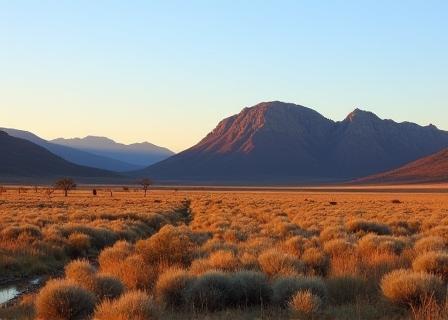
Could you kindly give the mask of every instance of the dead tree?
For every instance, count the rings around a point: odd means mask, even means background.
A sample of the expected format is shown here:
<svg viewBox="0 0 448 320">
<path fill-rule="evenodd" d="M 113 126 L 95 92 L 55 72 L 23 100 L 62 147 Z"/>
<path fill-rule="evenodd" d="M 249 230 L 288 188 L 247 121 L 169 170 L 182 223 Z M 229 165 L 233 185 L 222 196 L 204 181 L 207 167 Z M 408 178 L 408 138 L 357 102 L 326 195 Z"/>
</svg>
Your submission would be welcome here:
<svg viewBox="0 0 448 320">
<path fill-rule="evenodd" d="M 149 188 L 153 183 L 150 179 L 146 178 L 139 180 L 139 184 L 143 187 L 142 188 L 144 191 L 144 196 L 146 197 L 147 192 Z"/>
<path fill-rule="evenodd" d="M 73 179 L 69 178 L 64 178 L 57 180 L 54 185 L 55 189 L 59 189 L 64 191 L 64 194 L 66 198 L 68 195 L 68 191 L 69 191 L 76 188 L 76 185 Z"/>
</svg>

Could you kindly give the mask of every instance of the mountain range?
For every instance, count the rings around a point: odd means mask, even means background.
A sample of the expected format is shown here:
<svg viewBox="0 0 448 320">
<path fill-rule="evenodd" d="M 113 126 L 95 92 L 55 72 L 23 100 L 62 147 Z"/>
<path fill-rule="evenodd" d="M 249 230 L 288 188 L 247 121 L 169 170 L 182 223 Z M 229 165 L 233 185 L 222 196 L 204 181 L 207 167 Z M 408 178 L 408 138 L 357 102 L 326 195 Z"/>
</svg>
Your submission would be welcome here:
<svg viewBox="0 0 448 320">
<path fill-rule="evenodd" d="M 257 104 L 219 122 L 215 129 L 194 146 L 178 154 L 149 143 L 125 145 L 104 137 L 88 136 L 84 138 L 45 140 L 29 132 L 12 129 L 3 129 L 0 141 L 1 156 L 0 161 L 0 177 L 19 177 L 31 179 L 35 177 L 73 176 L 106 177 L 122 182 L 126 175 L 127 180 L 144 177 L 148 177 L 160 183 L 227 184 L 311 184 L 356 181 L 360 183 L 383 183 L 422 181 L 448 181 L 446 173 L 447 151 L 440 151 L 448 148 L 448 132 L 439 129 L 432 125 L 422 126 L 412 123 L 381 119 L 372 112 L 356 109 L 341 121 L 330 120 L 312 109 L 294 104 L 275 101 Z"/>
<path fill-rule="evenodd" d="M 101 137 L 93 137 L 89 136 L 83 139 L 57 139 L 53 141 L 47 141 L 30 132 L 26 131 L 8 128 L 0 128 L 0 130 L 6 132 L 11 136 L 27 140 L 47 149 L 47 150 L 60 157 L 75 164 L 112 171 L 122 172 L 140 169 L 168 157 L 173 154 L 170 150 L 155 146 L 149 143 L 134 144 L 129 146 L 117 143 L 110 139 Z"/>
<path fill-rule="evenodd" d="M 135 176 L 148 176 L 161 181 L 182 181 L 187 182 L 202 181 L 214 183 L 312 183 L 345 181 L 390 170 L 448 147 L 448 132 L 440 130 L 433 125 L 423 126 L 407 122 L 398 123 L 392 120 L 384 120 L 370 112 L 356 109 L 341 121 L 334 121 L 326 118 L 312 109 L 294 104 L 274 101 L 261 103 L 249 108 L 245 108 L 239 113 L 221 121 L 214 130 L 195 146 L 147 168 L 133 172 Z"/>
<path fill-rule="evenodd" d="M 92 136 L 88 136 L 84 138 L 78 138 L 68 139 L 60 138 L 49 141 L 52 143 L 81 150 L 96 155 L 113 159 L 118 160 L 124 163 L 128 163 L 142 168 L 165 159 L 175 154 L 169 149 L 157 146 L 148 142 L 130 144 L 126 145 L 105 137 Z"/>
<path fill-rule="evenodd" d="M 66 176 L 91 179 L 120 179 L 119 175 L 113 172 L 77 165 L 69 162 L 55 155 L 43 147 L 24 139 L 13 137 L 9 135 L 4 131 L 0 131 L 0 144 L 2 152 L 0 159 L 0 177 L 4 180 L 10 181 L 23 178 L 28 181 L 35 180 L 46 180 Z"/>
</svg>

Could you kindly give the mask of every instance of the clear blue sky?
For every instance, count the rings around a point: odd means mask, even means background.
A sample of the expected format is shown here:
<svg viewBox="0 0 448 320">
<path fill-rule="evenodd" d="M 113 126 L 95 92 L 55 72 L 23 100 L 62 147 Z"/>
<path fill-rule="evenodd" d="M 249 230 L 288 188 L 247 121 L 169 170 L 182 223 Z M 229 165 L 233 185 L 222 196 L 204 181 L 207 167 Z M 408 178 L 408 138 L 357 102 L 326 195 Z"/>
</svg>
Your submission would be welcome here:
<svg viewBox="0 0 448 320">
<path fill-rule="evenodd" d="M 62 0 L 44 1 L 0 0 L 0 125 L 33 131 L 45 138 L 83 136 L 90 134 L 108 136 L 125 143 L 147 140 L 179 151 L 196 143 L 223 118 L 261 101 L 278 100 L 297 103 L 314 108 L 328 118 L 340 120 L 356 107 L 370 110 L 382 117 L 427 124 L 431 123 L 448 130 L 448 1 L 346 1 L 248 1 L 162 1 Z"/>
</svg>

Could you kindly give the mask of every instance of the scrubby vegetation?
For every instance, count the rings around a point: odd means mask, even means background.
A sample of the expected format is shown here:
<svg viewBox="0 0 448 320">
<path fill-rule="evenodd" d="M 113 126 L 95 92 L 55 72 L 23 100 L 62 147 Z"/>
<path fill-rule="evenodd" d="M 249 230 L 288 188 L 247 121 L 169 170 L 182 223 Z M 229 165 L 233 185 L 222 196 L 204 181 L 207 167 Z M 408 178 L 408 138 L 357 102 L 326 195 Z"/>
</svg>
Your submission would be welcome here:
<svg viewBox="0 0 448 320">
<path fill-rule="evenodd" d="M 34 193 L 4 194 L 1 206 L 1 241 L 2 267 L 6 274 L 13 274 L 12 264 L 23 272 L 30 264 L 41 264 L 41 274 L 60 265 L 59 279 L 48 282 L 36 295 L 26 312 L 32 311 L 42 319 L 76 319 L 80 317 L 95 319 L 272 319 L 442 319 L 447 310 L 445 304 L 448 275 L 448 206 L 443 195 L 400 195 L 400 206 L 393 203 L 393 194 L 335 194 L 200 192 L 189 193 L 152 191 L 146 195 L 115 191 L 112 199 L 108 194 L 93 196 L 78 190 L 70 193 L 68 197 L 40 198 Z M 0 318 L 5 318 L 5 311 L 0 311 Z M 336 199 L 338 205 L 330 205 Z"/>
</svg>

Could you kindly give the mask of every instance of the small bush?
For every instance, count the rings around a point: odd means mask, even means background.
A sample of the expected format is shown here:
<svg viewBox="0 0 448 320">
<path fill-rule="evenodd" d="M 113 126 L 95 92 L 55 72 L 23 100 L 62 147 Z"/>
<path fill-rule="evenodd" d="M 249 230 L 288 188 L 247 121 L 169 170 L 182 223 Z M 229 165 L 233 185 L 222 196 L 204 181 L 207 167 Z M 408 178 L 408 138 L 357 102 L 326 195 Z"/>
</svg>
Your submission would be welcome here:
<svg viewBox="0 0 448 320">
<path fill-rule="evenodd" d="M 295 294 L 289 303 L 289 306 L 292 311 L 300 316 L 310 317 L 318 313 L 322 306 L 322 300 L 318 296 L 313 294 L 308 290 L 306 291 L 301 291 Z"/>
<path fill-rule="evenodd" d="M 346 229 L 342 226 L 329 226 L 322 230 L 319 237 L 322 242 L 326 242 L 331 240 L 340 239 L 344 239 L 348 236 L 347 235 Z"/>
<path fill-rule="evenodd" d="M 342 255 L 349 254 L 353 252 L 354 248 L 353 244 L 352 244 L 346 240 L 342 239 L 335 239 L 329 241 L 325 243 L 324 248 L 324 252 L 332 256 L 337 256 Z"/>
<path fill-rule="evenodd" d="M 208 259 L 208 262 L 212 269 L 220 270 L 230 272 L 234 271 L 238 269 L 240 265 L 240 263 L 238 259 L 233 252 L 229 251 L 223 251 L 217 251 L 212 253 Z"/>
<path fill-rule="evenodd" d="M 224 273 L 220 272 L 209 272 L 197 278 L 188 292 L 187 298 L 189 305 L 195 309 L 205 311 L 217 311 L 222 310 L 230 305 L 232 300 L 231 295 L 232 290 L 230 277 Z"/>
<path fill-rule="evenodd" d="M 301 236 L 295 236 L 283 242 L 282 247 L 281 247 L 284 252 L 288 254 L 300 257 L 303 253 L 304 252 L 307 241 L 307 239 Z"/>
<path fill-rule="evenodd" d="M 110 299 L 115 299 L 119 297 L 123 293 L 125 289 L 123 285 L 120 280 L 111 276 L 103 275 L 98 275 L 95 279 L 94 293 L 99 300 Z"/>
<path fill-rule="evenodd" d="M 419 239 L 416 243 L 415 242 L 414 248 L 417 253 L 433 251 L 440 251 L 445 250 L 448 248 L 447 244 L 447 240 L 441 237 L 437 236 L 430 236 Z"/>
<path fill-rule="evenodd" d="M 326 276 L 330 267 L 330 261 L 328 257 L 324 252 L 319 249 L 315 248 L 309 248 L 304 252 L 302 256 L 302 260 L 305 264 L 307 271 L 307 273 L 313 275 Z"/>
<path fill-rule="evenodd" d="M 374 233 L 378 235 L 389 235 L 392 233 L 390 227 L 384 224 L 383 224 L 376 222 L 368 221 L 360 219 L 354 219 L 356 220 L 352 220 L 347 223 L 347 229 L 351 232 L 355 233 L 359 232 L 370 233 Z"/>
<path fill-rule="evenodd" d="M 301 260 L 298 257 L 286 254 L 276 251 L 267 251 L 259 256 L 258 261 L 260 265 L 261 270 L 266 274 L 271 277 L 278 276 L 291 276 L 301 274 L 303 274 L 305 270 L 305 266 Z"/>
<path fill-rule="evenodd" d="M 133 245 L 125 241 L 119 241 L 113 246 L 102 250 L 98 258 L 99 263 L 101 269 L 107 269 L 110 267 L 115 265 L 117 261 L 123 260 L 130 256 L 134 251 Z"/>
<path fill-rule="evenodd" d="M 180 227 L 175 227 L 170 225 L 166 225 L 157 233 L 148 239 L 138 241 L 136 245 L 136 251 L 141 254 L 147 264 L 158 264 L 162 263 L 165 265 L 179 265 L 187 267 L 193 259 L 193 256 L 196 249 L 196 245 L 193 240 L 193 235 L 190 229 L 184 226 Z"/>
<path fill-rule="evenodd" d="M 448 278 L 448 254 L 443 252 L 427 252 L 420 256 L 415 259 L 413 263 L 413 270 L 419 272 L 424 272 L 432 274 L 439 276 L 446 281 Z"/>
<path fill-rule="evenodd" d="M 162 273 L 159 278 L 156 285 L 155 289 L 155 293 L 156 299 L 159 305 L 170 308 L 174 308 L 181 307 L 185 306 L 187 293 L 193 283 L 195 278 L 186 271 L 182 269 L 176 268 L 171 268 Z"/>
<path fill-rule="evenodd" d="M 382 252 L 395 254 L 397 255 L 403 252 L 403 250 L 410 244 L 399 238 L 391 236 L 380 236 L 373 234 L 367 234 L 358 241 L 358 251 L 362 254 L 370 255 L 373 252 Z"/>
<path fill-rule="evenodd" d="M 65 270 L 65 274 L 67 279 L 71 280 L 76 283 L 80 286 L 88 290 L 94 290 L 94 284 L 95 280 L 96 272 L 95 268 L 86 260 L 75 260 L 66 265 Z"/>
<path fill-rule="evenodd" d="M 231 297 L 233 301 L 233 305 L 237 307 L 248 307 L 260 305 L 266 305 L 270 303 L 272 299 L 273 292 L 266 276 L 260 272 L 246 271 L 241 271 L 231 275 L 231 284 L 232 290 Z"/>
<path fill-rule="evenodd" d="M 95 305 L 95 298 L 93 294 L 82 288 L 70 281 L 62 280 L 52 280 L 47 283 L 38 294 L 36 301 L 36 311 L 38 319 L 65 320 L 83 320 L 89 317 L 93 312 Z"/>
<path fill-rule="evenodd" d="M 152 287 L 158 275 L 157 270 L 154 266 L 149 266 L 140 255 L 133 255 L 121 260 L 117 260 L 114 264 L 110 263 L 101 264 L 100 269 L 102 273 L 109 274 L 117 278 L 129 289 L 147 289 Z"/>
<path fill-rule="evenodd" d="M 412 306 L 419 306 L 430 298 L 440 302 L 444 300 L 446 293 L 446 289 L 442 280 L 435 276 L 408 270 L 400 269 L 391 272 L 383 277 L 381 281 L 381 288 L 384 296 L 394 303 Z"/>
<path fill-rule="evenodd" d="M 282 307 L 286 307 L 296 293 L 309 290 L 312 294 L 316 295 L 324 302 L 326 302 L 328 297 L 328 292 L 325 284 L 320 278 L 312 277 L 287 277 L 285 278 L 281 278 L 275 281 L 273 285 L 274 302 L 278 305 Z"/>
<path fill-rule="evenodd" d="M 366 290 L 366 281 L 360 278 L 353 276 L 342 276 L 344 277 L 339 277 L 328 279 L 327 282 L 328 293 L 332 303 L 339 305 L 354 303 L 357 299 L 362 297 Z"/>
<path fill-rule="evenodd" d="M 98 306 L 95 312 L 94 319 L 97 320 L 150 320 L 157 319 L 157 313 L 153 303 L 149 296 L 145 293 L 140 291 L 131 291 L 126 293 L 117 300 L 106 300 Z"/>
<path fill-rule="evenodd" d="M 85 234 L 76 232 L 77 233 L 72 233 L 68 238 L 68 247 L 70 256 L 74 258 L 76 257 L 85 256 L 90 248 L 91 246 L 91 241 L 90 236 L 89 236 Z"/>
</svg>

